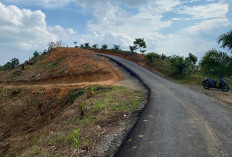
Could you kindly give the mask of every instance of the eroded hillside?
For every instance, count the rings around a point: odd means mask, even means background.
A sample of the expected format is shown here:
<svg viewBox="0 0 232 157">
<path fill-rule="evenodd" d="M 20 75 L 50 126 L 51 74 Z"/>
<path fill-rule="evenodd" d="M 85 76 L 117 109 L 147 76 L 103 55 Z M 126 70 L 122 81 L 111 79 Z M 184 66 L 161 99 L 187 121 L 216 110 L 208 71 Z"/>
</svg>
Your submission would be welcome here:
<svg viewBox="0 0 232 157">
<path fill-rule="evenodd" d="M 75 48 L 57 48 L 49 52 L 45 53 L 24 63 L 24 70 L 22 69 L 22 65 L 9 71 L 0 71 L 0 82 L 4 84 L 41 84 L 58 83 L 89 82 L 93 82 L 109 80 L 120 80 L 121 78 L 120 74 L 107 60 L 102 57 L 98 56 L 93 52 L 88 50 Z"/>
</svg>

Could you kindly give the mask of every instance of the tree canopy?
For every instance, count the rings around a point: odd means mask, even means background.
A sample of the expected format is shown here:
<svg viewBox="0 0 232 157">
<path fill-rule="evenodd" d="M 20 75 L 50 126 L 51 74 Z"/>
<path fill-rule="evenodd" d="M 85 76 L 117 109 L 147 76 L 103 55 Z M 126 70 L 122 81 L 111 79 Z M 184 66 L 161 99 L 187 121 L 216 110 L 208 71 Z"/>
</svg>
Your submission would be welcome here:
<svg viewBox="0 0 232 157">
<path fill-rule="evenodd" d="M 101 49 L 105 50 L 109 47 L 107 46 L 109 45 L 103 44 Z"/>
<path fill-rule="evenodd" d="M 232 29 L 231 31 L 225 34 L 222 34 L 219 38 L 218 40 L 218 44 L 222 43 L 221 47 L 223 48 L 227 47 L 232 53 Z"/>
<path fill-rule="evenodd" d="M 144 38 L 137 38 L 137 40 L 136 38 L 134 42 L 133 42 L 135 47 L 138 49 L 139 47 L 140 51 L 141 53 L 142 51 L 142 55 L 146 50 L 142 49 L 148 47 L 146 45 L 146 41 L 145 43 Z"/>
<path fill-rule="evenodd" d="M 209 51 L 205 54 L 200 62 L 200 67 L 203 72 L 208 75 L 219 76 L 219 75 L 226 76 L 231 76 L 232 74 L 232 58 L 227 54 L 223 52 L 218 51 L 213 49 Z"/>
</svg>

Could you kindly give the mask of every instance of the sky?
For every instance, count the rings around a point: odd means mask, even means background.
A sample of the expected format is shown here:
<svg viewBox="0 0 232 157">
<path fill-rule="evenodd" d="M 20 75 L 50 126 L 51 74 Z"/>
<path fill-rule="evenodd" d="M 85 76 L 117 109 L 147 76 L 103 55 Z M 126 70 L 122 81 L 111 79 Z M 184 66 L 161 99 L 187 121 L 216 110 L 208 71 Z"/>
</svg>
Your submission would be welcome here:
<svg viewBox="0 0 232 157">
<path fill-rule="evenodd" d="M 62 41 L 64 46 L 73 47 L 75 40 L 79 45 L 88 42 L 92 45 L 96 43 L 100 46 L 105 43 L 111 48 L 115 44 L 121 46 L 121 49 L 128 50 L 130 46 L 136 38 L 144 38 L 147 44 L 147 52 L 163 53 L 167 55 L 176 55 L 187 56 L 189 52 L 194 54 L 200 58 L 204 55 L 206 51 L 213 49 L 221 50 L 225 52 L 230 52 L 226 49 L 221 49 L 217 42 L 219 36 L 232 30 L 232 0 L 32 0 L 0 0 L 0 65 L 2 65 L 14 57 L 19 58 L 21 64 L 32 56 L 35 50 L 42 52 L 46 49 L 49 42 Z"/>
</svg>

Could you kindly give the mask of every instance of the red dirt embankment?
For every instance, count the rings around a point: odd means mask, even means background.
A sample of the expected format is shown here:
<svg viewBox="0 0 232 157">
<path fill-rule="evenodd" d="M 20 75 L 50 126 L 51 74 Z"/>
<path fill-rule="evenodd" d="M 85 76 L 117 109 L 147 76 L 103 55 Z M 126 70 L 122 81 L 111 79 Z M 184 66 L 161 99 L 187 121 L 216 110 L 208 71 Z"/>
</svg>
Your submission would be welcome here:
<svg viewBox="0 0 232 157">
<path fill-rule="evenodd" d="M 74 106 L 72 101 L 73 97 L 70 92 L 83 86 L 97 84 L 105 85 L 112 84 L 123 79 L 123 76 L 116 67 L 103 57 L 98 56 L 95 52 L 83 49 L 73 48 L 67 48 L 61 47 L 43 54 L 24 63 L 24 70 L 22 70 L 22 66 L 20 66 L 8 71 L 0 71 L 0 108 L 1 106 L 0 115 L 1 120 L 0 125 L 0 156 L 14 156 L 21 153 L 21 151 L 35 144 L 34 138 L 41 135 L 47 135 L 56 128 L 54 126 L 49 131 L 49 126 L 53 124 L 55 119 L 56 119 L 66 112 L 69 107 L 73 107 L 75 112 L 79 113 L 79 106 Z M 67 117 L 56 121 L 59 125 L 62 121 L 67 121 Z M 78 117 L 80 114 L 69 114 L 68 117 L 72 116 Z M 76 129 L 77 125 L 74 125 L 72 129 Z M 87 94 L 92 92 L 88 91 Z"/>
<path fill-rule="evenodd" d="M 90 82 L 94 82 L 110 80 L 114 80 L 116 81 L 121 80 L 121 76 L 117 69 L 112 66 L 105 58 L 98 56 L 93 52 L 88 50 L 75 48 L 65 48 L 61 47 L 55 49 L 50 52 L 44 54 L 24 63 L 25 70 L 21 70 L 21 66 L 20 66 L 9 71 L 0 72 L 0 83 L 7 84 L 44 84 L 71 83 Z"/>
</svg>

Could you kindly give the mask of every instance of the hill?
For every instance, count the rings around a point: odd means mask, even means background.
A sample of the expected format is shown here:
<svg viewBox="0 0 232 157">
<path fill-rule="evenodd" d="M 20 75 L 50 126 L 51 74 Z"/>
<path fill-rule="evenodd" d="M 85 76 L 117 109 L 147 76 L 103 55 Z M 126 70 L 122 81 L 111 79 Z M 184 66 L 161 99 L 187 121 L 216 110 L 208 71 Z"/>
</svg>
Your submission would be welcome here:
<svg viewBox="0 0 232 157">
<path fill-rule="evenodd" d="M 86 82 L 93 82 L 109 80 L 109 79 L 114 80 L 120 80 L 121 78 L 120 74 L 105 58 L 97 56 L 94 52 L 88 50 L 75 48 L 65 48 L 61 47 L 55 49 L 50 52 L 45 53 L 24 63 L 24 70 L 22 70 L 22 65 L 9 71 L 0 71 L 0 83 L 7 84 L 35 84 L 58 83 L 70 83 L 77 82 L 75 83 Z"/>
<path fill-rule="evenodd" d="M 127 88 L 129 87 L 121 87 L 120 83 L 125 77 L 122 71 L 115 65 L 104 58 L 89 50 L 74 48 L 65 48 L 61 47 L 42 54 L 25 62 L 24 64 L 7 71 L 0 71 L 0 109 L 0 156 L 85 156 L 87 155 L 104 156 L 104 151 L 97 151 L 96 148 L 99 144 L 100 139 L 105 135 L 111 134 L 115 136 L 115 131 L 118 131 L 119 124 L 125 121 L 125 115 L 130 115 L 142 102 L 146 101 L 146 92 L 142 90 Z M 107 143 L 111 143 L 108 139 Z"/>
</svg>

